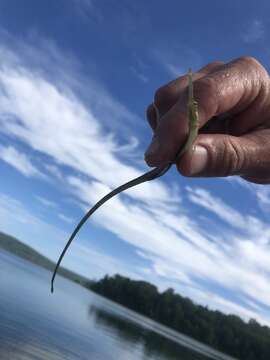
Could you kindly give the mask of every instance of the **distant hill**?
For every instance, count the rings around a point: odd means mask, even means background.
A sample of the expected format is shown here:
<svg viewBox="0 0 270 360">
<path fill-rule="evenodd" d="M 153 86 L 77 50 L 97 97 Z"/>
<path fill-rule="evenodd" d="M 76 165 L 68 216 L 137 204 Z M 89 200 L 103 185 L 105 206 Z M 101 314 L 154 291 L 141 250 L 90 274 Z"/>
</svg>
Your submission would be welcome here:
<svg viewBox="0 0 270 360">
<path fill-rule="evenodd" d="M 31 262 L 32 263 L 42 267 L 52 272 L 55 267 L 55 263 L 32 248 L 13 237 L 4 233 L 0 232 L 0 250 L 3 249 L 15 255 Z M 87 288 L 91 287 L 92 281 L 80 275 L 62 267 L 59 267 L 58 274 L 62 276 Z"/>
</svg>

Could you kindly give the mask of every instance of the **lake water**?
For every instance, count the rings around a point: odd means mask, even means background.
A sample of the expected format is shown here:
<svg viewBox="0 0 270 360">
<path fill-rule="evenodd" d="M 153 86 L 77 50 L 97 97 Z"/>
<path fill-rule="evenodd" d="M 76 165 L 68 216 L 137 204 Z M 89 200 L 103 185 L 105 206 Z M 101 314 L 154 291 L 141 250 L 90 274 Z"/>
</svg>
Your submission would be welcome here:
<svg viewBox="0 0 270 360">
<path fill-rule="evenodd" d="M 54 295 L 50 294 L 50 281 L 51 273 L 28 262 L 0 250 L 0 360 L 7 360 L 100 360 L 138 360 L 143 359 L 158 360 L 183 359 L 181 360 L 233 359 L 229 357 L 216 352 L 188 338 L 135 313 L 113 303 L 59 276 L 56 282 Z"/>
</svg>

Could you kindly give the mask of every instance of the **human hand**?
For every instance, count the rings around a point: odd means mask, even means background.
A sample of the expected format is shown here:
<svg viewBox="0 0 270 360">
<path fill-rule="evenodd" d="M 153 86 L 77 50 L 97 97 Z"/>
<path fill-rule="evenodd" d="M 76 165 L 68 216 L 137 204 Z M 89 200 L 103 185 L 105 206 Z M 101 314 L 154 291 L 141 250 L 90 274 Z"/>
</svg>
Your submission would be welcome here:
<svg viewBox="0 0 270 360">
<path fill-rule="evenodd" d="M 270 184 L 270 90 L 269 75 L 262 65 L 255 59 L 251 57 L 241 57 L 226 64 L 219 62 L 211 63 L 193 74 L 194 88 L 194 98 L 198 101 L 200 131 L 192 149 L 183 154 L 180 159 L 175 162 L 180 173 L 186 176 L 211 177 L 238 175 L 249 181 L 264 184 Z M 159 120 L 153 104 L 148 107 L 147 114 L 148 121 L 154 132 L 153 140 L 145 155 L 146 162 L 151 166 L 158 166 L 174 159 L 180 147 L 184 145 L 188 131 L 187 107 L 188 91 L 187 87 L 188 83 L 187 76 L 183 76 L 156 90 L 154 102 L 159 111 L 160 116 Z"/>
</svg>

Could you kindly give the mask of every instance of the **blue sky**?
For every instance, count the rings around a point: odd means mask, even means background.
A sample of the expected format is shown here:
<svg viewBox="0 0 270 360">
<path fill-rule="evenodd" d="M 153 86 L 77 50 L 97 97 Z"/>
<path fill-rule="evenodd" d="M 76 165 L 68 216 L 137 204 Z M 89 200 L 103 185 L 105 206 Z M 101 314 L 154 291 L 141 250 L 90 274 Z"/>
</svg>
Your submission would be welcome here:
<svg viewBox="0 0 270 360">
<path fill-rule="evenodd" d="M 185 73 L 189 67 L 195 70 L 211 61 L 221 60 L 226 62 L 243 55 L 255 56 L 269 71 L 269 15 L 270 6 L 268 1 L 209 1 L 185 3 L 177 1 L 117 1 L 71 0 L 23 1 L 7 0 L 0 3 L 0 229 L 15 236 L 56 261 L 72 230 L 85 211 L 107 192 L 147 170 L 143 155 L 152 135 L 145 119 L 145 108 L 152 102 L 155 90 L 163 84 Z M 269 187 L 250 184 L 238 178 L 210 179 L 189 179 L 182 177 L 173 168 L 166 176 L 154 182 L 145 184 L 113 199 L 98 211 L 77 237 L 62 264 L 91 278 L 117 273 L 153 282 L 162 290 L 170 286 L 197 302 L 228 313 L 235 313 L 246 319 L 252 317 L 269 325 L 270 289 L 269 285 L 270 265 L 270 227 L 269 223 L 270 199 Z"/>
</svg>

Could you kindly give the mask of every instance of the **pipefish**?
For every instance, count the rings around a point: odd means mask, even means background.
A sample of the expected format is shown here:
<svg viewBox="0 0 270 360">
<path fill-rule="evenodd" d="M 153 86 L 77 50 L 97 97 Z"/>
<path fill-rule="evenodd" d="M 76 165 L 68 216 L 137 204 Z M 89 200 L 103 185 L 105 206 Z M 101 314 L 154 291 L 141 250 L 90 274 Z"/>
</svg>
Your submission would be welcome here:
<svg viewBox="0 0 270 360">
<path fill-rule="evenodd" d="M 56 264 L 51 280 L 51 294 L 54 290 L 54 281 L 59 267 L 63 258 L 71 243 L 81 228 L 94 212 L 106 202 L 113 197 L 128 189 L 138 185 L 158 178 L 164 175 L 179 158 L 191 147 L 198 134 L 199 121 L 198 108 L 198 104 L 194 98 L 193 91 L 192 72 L 189 68 L 188 75 L 188 100 L 187 109 L 188 115 L 189 131 L 187 139 L 185 144 L 180 149 L 177 153 L 174 161 L 169 161 L 166 165 L 155 168 L 132 180 L 118 187 L 106 195 L 102 198 L 85 214 L 76 227 L 67 242 Z M 158 115 L 158 111 L 155 105 L 155 107 Z"/>
</svg>

